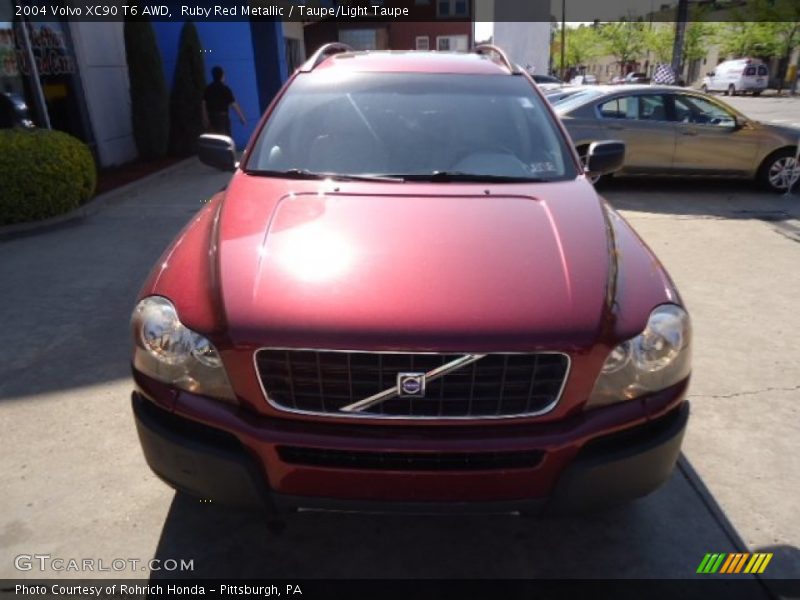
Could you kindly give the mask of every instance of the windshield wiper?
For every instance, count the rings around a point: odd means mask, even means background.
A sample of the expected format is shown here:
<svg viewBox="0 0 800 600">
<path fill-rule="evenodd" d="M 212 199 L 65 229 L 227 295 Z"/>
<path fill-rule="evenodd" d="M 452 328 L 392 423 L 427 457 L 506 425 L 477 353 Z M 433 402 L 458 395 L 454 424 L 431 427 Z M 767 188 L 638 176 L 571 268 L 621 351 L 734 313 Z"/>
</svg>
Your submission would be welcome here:
<svg viewBox="0 0 800 600">
<path fill-rule="evenodd" d="M 397 176 L 392 176 L 376 174 L 346 174 L 319 172 L 315 172 L 304 169 L 293 168 L 284 171 L 268 170 L 247 170 L 246 173 L 251 175 L 281 178 L 322 180 L 327 179 L 342 181 L 360 181 L 383 182 L 402 182 L 404 178 Z"/>
<path fill-rule="evenodd" d="M 529 183 L 546 182 L 551 180 L 541 178 L 524 176 L 512 176 L 470 173 L 458 171 L 435 171 L 429 174 L 421 174 L 403 175 L 405 179 L 412 181 L 453 182 L 483 182 L 490 183 L 494 182 L 499 183 Z"/>
</svg>

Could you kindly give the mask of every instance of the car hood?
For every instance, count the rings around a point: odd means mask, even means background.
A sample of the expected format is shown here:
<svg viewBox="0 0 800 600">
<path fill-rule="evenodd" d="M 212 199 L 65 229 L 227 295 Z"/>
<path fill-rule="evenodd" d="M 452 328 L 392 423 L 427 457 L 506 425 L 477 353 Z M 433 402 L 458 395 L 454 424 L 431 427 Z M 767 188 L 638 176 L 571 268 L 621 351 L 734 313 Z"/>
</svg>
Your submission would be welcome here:
<svg viewBox="0 0 800 600">
<path fill-rule="evenodd" d="M 229 334 L 235 344 L 259 346 L 381 350 L 403 349 L 468 351 L 587 347 L 597 339 L 603 314 L 610 258 L 602 206 L 590 184 L 582 180 L 560 183 L 490 186 L 439 184 L 398 184 L 289 182 L 237 173 L 231 184 L 222 209 L 218 237 L 218 276 Z"/>
<path fill-rule="evenodd" d="M 757 125 L 769 131 L 782 137 L 787 143 L 794 144 L 800 143 L 800 127 L 788 125 L 778 124 L 770 122 L 760 121 L 755 121 Z"/>
</svg>

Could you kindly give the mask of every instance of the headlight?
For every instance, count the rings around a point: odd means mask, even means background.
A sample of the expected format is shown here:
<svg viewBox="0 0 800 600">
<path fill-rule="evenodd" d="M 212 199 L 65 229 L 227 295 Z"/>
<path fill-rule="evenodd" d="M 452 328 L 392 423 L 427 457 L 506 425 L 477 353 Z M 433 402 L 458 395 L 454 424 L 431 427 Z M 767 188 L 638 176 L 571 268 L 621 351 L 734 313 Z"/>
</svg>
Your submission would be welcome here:
<svg viewBox="0 0 800 600">
<path fill-rule="evenodd" d="M 685 310 L 676 305 L 667 304 L 658 307 L 652 311 L 645 329 L 641 334 L 620 344 L 612 350 L 605 362 L 586 407 L 592 408 L 631 399 L 664 389 L 686 378 L 691 372 L 691 329 L 689 317 Z"/>
<path fill-rule="evenodd" d="M 144 298 L 136 307 L 132 316 L 132 326 L 135 343 L 134 365 L 137 370 L 157 380 L 194 393 L 232 401 L 237 400 L 228 380 L 219 355 L 212 343 L 205 337 L 187 328 L 180 322 L 176 309 L 170 301 L 160 295 Z"/>
</svg>

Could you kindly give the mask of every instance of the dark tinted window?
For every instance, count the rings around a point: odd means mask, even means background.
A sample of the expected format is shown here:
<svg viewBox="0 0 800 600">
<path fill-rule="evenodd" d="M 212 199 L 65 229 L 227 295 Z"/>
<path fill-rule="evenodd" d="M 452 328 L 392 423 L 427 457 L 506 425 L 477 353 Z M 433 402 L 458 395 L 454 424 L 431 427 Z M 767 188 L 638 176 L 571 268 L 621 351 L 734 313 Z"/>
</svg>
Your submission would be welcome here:
<svg viewBox="0 0 800 600">
<path fill-rule="evenodd" d="M 725 127 L 733 127 L 736 123 L 735 116 L 718 105 L 704 98 L 691 95 L 673 95 L 676 120 L 685 123 L 720 126 Z"/>
<path fill-rule="evenodd" d="M 667 120 L 664 100 L 662 95 L 633 95 L 615 98 L 599 105 L 600 116 L 605 119 L 618 119 L 660 121 Z"/>
<path fill-rule="evenodd" d="M 744 74 L 747 76 L 752 76 L 756 74 L 756 68 L 752 66 L 746 68 Z"/>
<path fill-rule="evenodd" d="M 628 96 L 613 99 L 599 105 L 599 112 L 603 119 L 636 119 L 638 115 L 637 98 L 633 96 Z"/>
<path fill-rule="evenodd" d="M 427 175 L 440 171 L 507 177 L 550 179 L 573 178 L 576 173 L 565 141 L 544 103 L 524 77 L 491 75 L 372 73 L 324 73 L 301 74 L 289 88 L 259 137 L 245 168 L 250 171 L 281 172 L 296 169 L 313 173 L 348 175 Z"/>
<path fill-rule="evenodd" d="M 757 74 L 760 76 L 766 76 L 768 72 L 767 67 L 762 65 L 763 66 L 759 66 L 757 70 Z"/>
<path fill-rule="evenodd" d="M 660 95 L 641 95 L 639 98 L 639 119 L 651 121 L 663 121 L 667 120 L 664 97 Z"/>
</svg>

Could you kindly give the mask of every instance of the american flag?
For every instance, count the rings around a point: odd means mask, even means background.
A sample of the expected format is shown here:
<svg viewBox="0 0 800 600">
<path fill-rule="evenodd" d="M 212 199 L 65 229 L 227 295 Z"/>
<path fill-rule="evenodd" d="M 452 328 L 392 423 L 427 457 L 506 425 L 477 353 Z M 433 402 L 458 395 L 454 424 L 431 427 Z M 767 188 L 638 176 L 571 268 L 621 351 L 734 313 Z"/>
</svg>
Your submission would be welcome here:
<svg viewBox="0 0 800 600">
<path fill-rule="evenodd" d="M 670 65 L 666 64 L 659 64 L 655 70 L 652 79 L 653 83 L 670 85 L 676 83 L 676 77 Z"/>
</svg>

